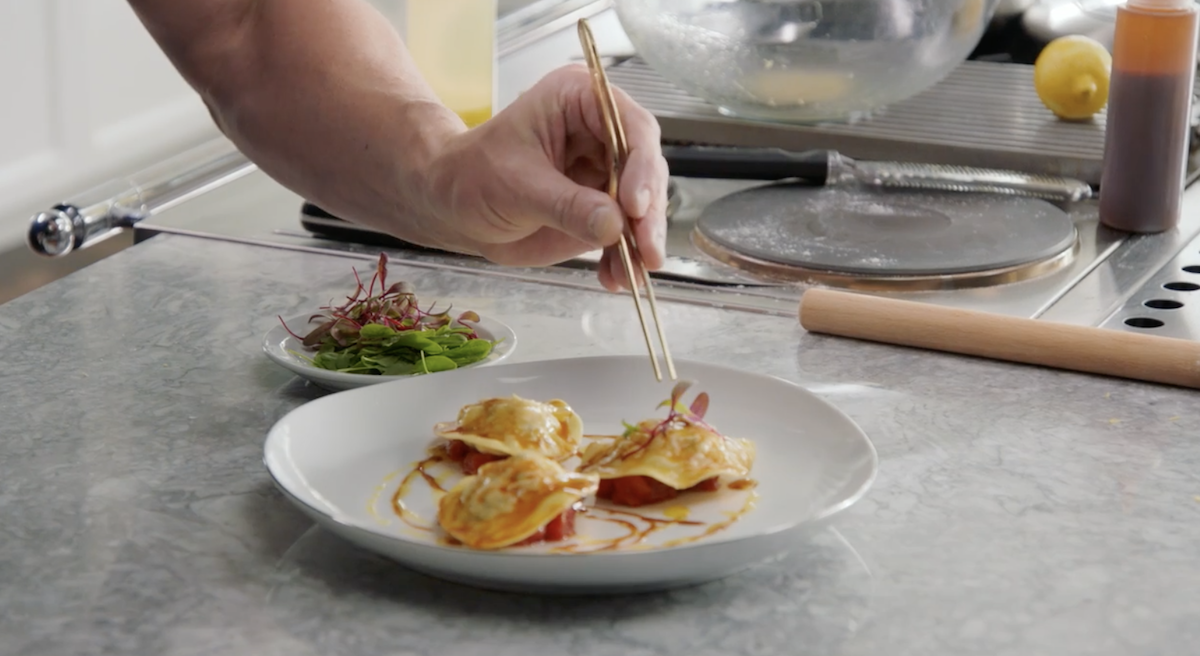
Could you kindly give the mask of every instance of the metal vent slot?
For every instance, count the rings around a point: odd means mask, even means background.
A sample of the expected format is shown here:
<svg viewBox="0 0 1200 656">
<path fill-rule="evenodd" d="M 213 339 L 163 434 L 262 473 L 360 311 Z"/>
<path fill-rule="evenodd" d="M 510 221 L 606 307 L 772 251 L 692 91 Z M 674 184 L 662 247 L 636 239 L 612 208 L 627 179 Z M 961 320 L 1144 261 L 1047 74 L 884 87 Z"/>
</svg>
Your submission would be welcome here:
<svg viewBox="0 0 1200 656">
<path fill-rule="evenodd" d="M 1101 325 L 1105 328 L 1159 335 L 1200 341 L 1200 236 L 1194 240 L 1175 258 L 1164 266 L 1149 279 L 1144 286 L 1132 295 L 1123 306 Z"/>
</svg>

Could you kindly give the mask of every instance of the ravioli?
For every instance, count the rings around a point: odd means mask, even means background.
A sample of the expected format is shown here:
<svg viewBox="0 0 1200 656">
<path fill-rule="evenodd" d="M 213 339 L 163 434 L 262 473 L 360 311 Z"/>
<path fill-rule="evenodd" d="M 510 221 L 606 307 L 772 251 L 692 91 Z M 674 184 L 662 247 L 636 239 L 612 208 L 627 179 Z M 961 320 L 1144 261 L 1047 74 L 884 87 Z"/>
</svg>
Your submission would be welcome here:
<svg viewBox="0 0 1200 656">
<path fill-rule="evenodd" d="M 751 440 L 726 437 L 704 424 L 679 418 L 666 421 L 656 420 L 642 421 L 622 436 L 610 441 L 592 443 L 584 453 L 579 472 L 595 474 L 605 480 L 636 476 L 647 476 L 676 490 L 687 490 L 715 477 L 724 475 L 742 477 L 749 475 L 756 456 L 756 447 Z"/>
<path fill-rule="evenodd" d="M 523 452 L 482 466 L 476 475 L 466 477 L 453 487 L 439 500 L 438 523 L 447 534 L 467 547 L 483 550 L 492 550 L 539 541 L 555 541 L 569 537 L 574 531 L 573 517 L 577 504 L 598 489 L 599 476 L 567 471 L 557 462 L 534 452 Z"/>
<path fill-rule="evenodd" d="M 438 436 L 452 441 L 457 440 L 485 455 L 503 457 L 531 450 L 559 462 L 565 461 L 577 453 L 583 437 L 582 420 L 565 401 L 555 399 L 545 403 L 514 396 L 488 399 L 461 407 L 456 422 L 440 422 L 433 429 Z M 499 459 L 495 457 L 484 460 Z"/>
</svg>

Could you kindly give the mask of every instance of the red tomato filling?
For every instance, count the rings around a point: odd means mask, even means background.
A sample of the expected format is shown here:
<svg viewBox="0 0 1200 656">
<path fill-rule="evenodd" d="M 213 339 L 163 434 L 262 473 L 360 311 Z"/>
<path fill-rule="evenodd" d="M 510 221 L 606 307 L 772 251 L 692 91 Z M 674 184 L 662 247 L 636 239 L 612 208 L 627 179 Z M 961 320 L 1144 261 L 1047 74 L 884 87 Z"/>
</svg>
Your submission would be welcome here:
<svg viewBox="0 0 1200 656">
<path fill-rule="evenodd" d="M 556 542 L 564 540 L 575 535 L 575 521 L 576 509 L 572 507 L 557 516 L 549 522 L 540 530 L 514 546 L 526 546 L 541 542 Z"/>
<path fill-rule="evenodd" d="M 526 546 L 541 542 L 556 542 L 564 540 L 575 535 L 575 520 L 576 510 L 572 507 L 555 517 L 537 532 L 514 546 Z M 459 463 L 464 474 L 473 475 L 477 473 L 480 467 L 488 463 L 506 458 L 507 456 L 482 453 L 472 446 L 460 440 L 451 440 L 447 448 L 447 454 L 451 461 Z"/>
<path fill-rule="evenodd" d="M 487 454 L 480 452 L 474 447 L 460 440 L 453 440 L 448 444 L 447 454 L 452 461 L 460 463 L 463 473 L 467 475 L 473 475 L 477 473 L 479 468 L 490 462 L 504 459 L 507 456 Z"/>
<path fill-rule="evenodd" d="M 616 504 L 633 507 L 657 503 L 676 498 L 681 491 L 671 487 L 653 478 L 645 476 L 628 476 L 620 478 L 601 480 L 596 497 L 607 499 Z M 719 478 L 715 476 L 681 492 L 698 491 L 706 492 L 719 490 Z"/>
</svg>

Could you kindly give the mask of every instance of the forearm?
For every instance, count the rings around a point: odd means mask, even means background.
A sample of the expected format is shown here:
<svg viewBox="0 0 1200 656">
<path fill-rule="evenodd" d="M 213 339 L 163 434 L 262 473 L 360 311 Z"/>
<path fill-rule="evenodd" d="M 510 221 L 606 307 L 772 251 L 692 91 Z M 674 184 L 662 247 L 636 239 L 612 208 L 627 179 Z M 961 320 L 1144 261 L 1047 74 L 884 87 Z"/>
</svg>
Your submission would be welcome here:
<svg viewBox="0 0 1200 656">
<path fill-rule="evenodd" d="M 423 172 L 446 139 L 466 129 L 458 117 L 441 105 L 422 79 L 393 27 L 366 2 L 353 0 L 129 0 L 138 15 L 184 77 L 199 92 L 221 130 L 267 173 L 295 192 L 341 216 L 430 246 L 455 247 L 429 215 Z"/>
</svg>

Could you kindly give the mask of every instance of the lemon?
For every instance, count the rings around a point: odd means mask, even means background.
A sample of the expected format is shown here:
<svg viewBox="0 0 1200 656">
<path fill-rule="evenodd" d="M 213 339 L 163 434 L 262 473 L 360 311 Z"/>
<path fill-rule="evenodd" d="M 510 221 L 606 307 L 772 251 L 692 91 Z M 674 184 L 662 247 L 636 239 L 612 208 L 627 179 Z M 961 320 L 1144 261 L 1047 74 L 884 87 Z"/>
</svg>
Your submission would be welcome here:
<svg viewBox="0 0 1200 656">
<path fill-rule="evenodd" d="M 1069 35 L 1052 40 L 1039 54 L 1034 67 L 1034 87 L 1042 103 L 1059 118 L 1070 120 L 1088 119 L 1105 107 L 1108 98 L 1112 59 L 1107 49 L 1098 41 L 1082 35 Z"/>
</svg>

